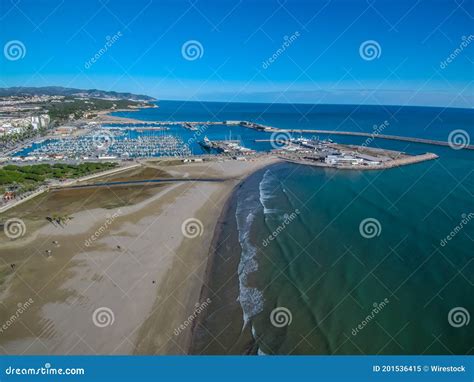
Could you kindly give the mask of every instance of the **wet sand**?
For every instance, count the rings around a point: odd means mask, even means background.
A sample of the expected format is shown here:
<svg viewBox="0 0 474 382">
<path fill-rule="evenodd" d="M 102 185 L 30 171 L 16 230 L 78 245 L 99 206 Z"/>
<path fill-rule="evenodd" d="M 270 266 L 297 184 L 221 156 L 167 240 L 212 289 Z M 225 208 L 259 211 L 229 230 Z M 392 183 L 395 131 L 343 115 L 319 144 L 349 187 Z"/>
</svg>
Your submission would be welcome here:
<svg viewBox="0 0 474 382">
<path fill-rule="evenodd" d="M 149 177 L 154 170 L 161 177 L 211 177 L 226 178 L 221 182 L 169 182 L 137 187 L 89 188 L 48 192 L 0 216 L 1 220 L 20 217 L 25 225 L 27 233 L 22 237 L 12 241 L 0 231 L 0 325 L 0 353 L 8 354 L 187 354 L 191 339 L 191 325 L 186 325 L 176 334 L 177 330 L 202 302 L 200 297 L 215 227 L 222 208 L 234 187 L 245 177 L 263 166 L 274 163 L 276 159 L 268 158 L 263 160 L 243 162 L 234 161 L 172 165 L 153 164 L 154 168 L 144 167 L 145 175 L 134 172 L 132 178 Z M 184 237 L 181 224 L 190 218 L 199 220 L 198 233 L 195 238 Z M 61 226 L 47 222 L 45 218 L 54 214 L 73 217 Z M 125 178 L 123 173 L 115 177 L 121 180 Z"/>
<path fill-rule="evenodd" d="M 239 280 L 238 269 L 241 258 L 241 248 L 239 243 L 237 222 L 235 217 L 239 194 L 248 188 L 253 189 L 258 188 L 262 169 L 249 176 L 236 186 L 231 196 L 227 200 L 217 224 L 211 248 L 211 253 L 206 272 L 206 281 L 201 292 L 201 302 L 208 298 L 213 302 L 206 311 L 198 316 L 194 323 L 189 353 L 197 355 L 212 355 L 231 354 L 236 355 L 257 353 L 257 349 L 249 326 L 244 326 L 243 313 L 239 300 Z"/>
</svg>

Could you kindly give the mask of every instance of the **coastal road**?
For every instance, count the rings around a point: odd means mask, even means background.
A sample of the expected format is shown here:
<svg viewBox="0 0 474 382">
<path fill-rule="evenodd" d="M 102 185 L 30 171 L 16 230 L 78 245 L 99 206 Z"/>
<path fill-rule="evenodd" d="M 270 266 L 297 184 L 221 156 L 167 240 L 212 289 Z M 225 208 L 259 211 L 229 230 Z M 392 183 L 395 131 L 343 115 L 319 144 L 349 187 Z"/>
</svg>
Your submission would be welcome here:
<svg viewBox="0 0 474 382">
<path fill-rule="evenodd" d="M 227 179 L 221 178 L 162 178 L 157 179 L 150 179 L 131 181 L 102 182 L 98 183 L 87 184 L 81 185 L 61 186 L 50 188 L 53 190 L 76 189 L 81 188 L 89 188 L 117 186 L 134 186 L 152 184 L 159 183 L 182 182 L 221 182 Z"/>
</svg>

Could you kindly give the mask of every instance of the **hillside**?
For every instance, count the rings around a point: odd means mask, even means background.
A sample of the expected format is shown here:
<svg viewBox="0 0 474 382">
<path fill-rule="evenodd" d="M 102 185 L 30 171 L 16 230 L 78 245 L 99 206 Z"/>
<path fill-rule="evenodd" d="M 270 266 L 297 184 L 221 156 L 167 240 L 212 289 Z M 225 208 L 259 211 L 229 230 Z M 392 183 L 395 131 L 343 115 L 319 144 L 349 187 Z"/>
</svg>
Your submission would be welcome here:
<svg viewBox="0 0 474 382">
<path fill-rule="evenodd" d="M 106 99 L 131 100 L 142 102 L 150 102 L 156 100 L 152 97 L 144 95 L 140 95 L 124 92 L 107 91 L 95 89 L 81 89 L 52 86 L 46 87 L 18 87 L 0 88 L 0 97 L 17 96 L 54 95 L 76 97 L 82 97 Z"/>
</svg>

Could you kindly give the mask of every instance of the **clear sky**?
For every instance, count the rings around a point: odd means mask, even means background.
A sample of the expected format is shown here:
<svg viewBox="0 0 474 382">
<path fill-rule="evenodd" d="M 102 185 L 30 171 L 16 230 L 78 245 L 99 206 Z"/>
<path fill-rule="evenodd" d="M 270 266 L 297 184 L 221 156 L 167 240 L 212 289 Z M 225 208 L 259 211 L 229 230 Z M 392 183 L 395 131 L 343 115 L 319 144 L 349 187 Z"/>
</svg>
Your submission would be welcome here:
<svg viewBox="0 0 474 382">
<path fill-rule="evenodd" d="M 75 0 L 0 0 L 0 42 L 4 54 L 0 58 L 0 86 L 43 86 L 56 85 L 142 93 L 162 99 L 208 100 L 263 102 L 350 103 L 461 106 L 473 107 L 474 51 L 474 0 L 308 0 L 304 1 L 282 0 L 192 0 Z M 22 42 L 20 59 L 11 59 L 14 52 L 6 52 L 12 41 Z M 195 40 L 187 52 L 182 45 Z M 197 56 L 193 55 L 193 44 L 197 49 Z M 110 44 L 104 52 L 106 41 Z M 359 49 L 368 44 L 367 50 Z"/>
</svg>

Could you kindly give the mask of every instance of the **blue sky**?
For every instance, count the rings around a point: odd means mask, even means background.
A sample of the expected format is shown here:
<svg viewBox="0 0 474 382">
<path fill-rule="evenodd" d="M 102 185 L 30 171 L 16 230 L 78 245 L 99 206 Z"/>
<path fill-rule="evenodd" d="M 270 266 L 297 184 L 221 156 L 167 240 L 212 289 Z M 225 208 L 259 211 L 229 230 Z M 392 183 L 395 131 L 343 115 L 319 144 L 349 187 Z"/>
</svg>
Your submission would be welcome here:
<svg viewBox="0 0 474 382">
<path fill-rule="evenodd" d="M 474 47 L 474 1 L 412 0 L 364 0 L 248 1 L 115 0 L 54 1 L 50 0 L 0 0 L 0 45 L 5 48 L 10 41 L 20 41 L 25 47 L 24 57 L 17 60 L 8 59 L 6 52 L 0 57 L 0 86 L 41 86 L 56 85 L 143 93 L 162 99 L 209 100 L 263 102 L 339 103 L 432 105 L 459 107 L 473 107 Z M 188 41 L 198 41 L 200 53 L 195 60 L 186 59 L 181 47 Z M 373 41 L 377 54 L 365 60 L 359 48 L 367 41 Z M 101 53 L 108 38 L 114 39 L 106 51 Z"/>
</svg>

